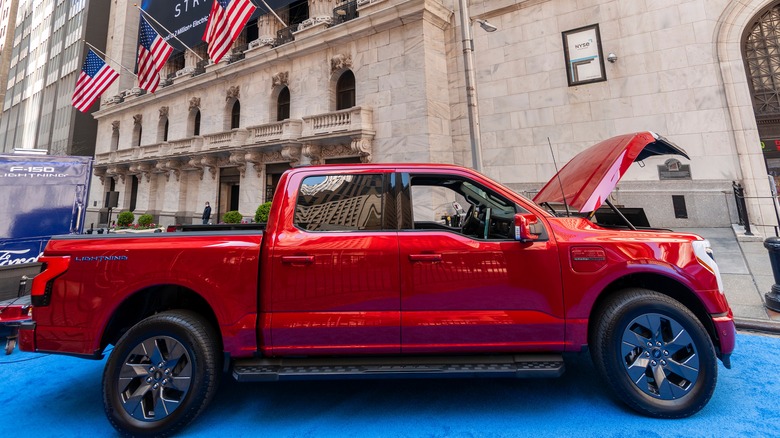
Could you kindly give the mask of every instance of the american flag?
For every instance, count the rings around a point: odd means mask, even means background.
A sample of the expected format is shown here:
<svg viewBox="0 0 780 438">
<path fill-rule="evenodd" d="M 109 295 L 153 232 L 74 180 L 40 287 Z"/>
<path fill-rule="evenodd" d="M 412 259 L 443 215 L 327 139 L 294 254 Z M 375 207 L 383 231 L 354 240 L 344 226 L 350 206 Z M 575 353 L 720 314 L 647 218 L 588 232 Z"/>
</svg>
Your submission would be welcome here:
<svg viewBox="0 0 780 438">
<path fill-rule="evenodd" d="M 249 0 L 214 0 L 211 10 L 203 39 L 208 43 L 208 54 L 214 63 L 218 63 L 224 56 L 229 51 L 230 47 L 238 37 L 245 25 L 256 9 L 253 3 Z"/>
<path fill-rule="evenodd" d="M 75 88 L 72 100 L 73 106 L 82 112 L 86 112 L 97 98 L 119 77 L 118 73 L 108 65 L 90 49 L 88 52 Z"/>
<path fill-rule="evenodd" d="M 154 92 L 158 87 L 160 80 L 159 73 L 164 66 L 172 52 L 173 48 L 168 44 L 164 40 L 148 23 L 142 16 L 141 16 L 139 34 L 138 63 L 138 78 L 140 87 L 150 92 Z"/>
</svg>

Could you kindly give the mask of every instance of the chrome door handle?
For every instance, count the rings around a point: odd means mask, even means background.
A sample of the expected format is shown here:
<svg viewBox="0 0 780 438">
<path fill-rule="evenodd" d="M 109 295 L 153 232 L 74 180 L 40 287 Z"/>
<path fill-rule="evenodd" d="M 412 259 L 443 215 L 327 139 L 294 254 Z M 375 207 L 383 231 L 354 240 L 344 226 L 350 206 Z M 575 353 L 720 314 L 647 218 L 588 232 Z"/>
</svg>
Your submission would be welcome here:
<svg viewBox="0 0 780 438">
<path fill-rule="evenodd" d="M 409 260 L 413 262 L 442 262 L 442 254 L 409 254 Z"/>
<path fill-rule="evenodd" d="M 312 264 L 314 261 L 314 256 L 281 256 L 282 263 L 289 264 Z"/>
</svg>

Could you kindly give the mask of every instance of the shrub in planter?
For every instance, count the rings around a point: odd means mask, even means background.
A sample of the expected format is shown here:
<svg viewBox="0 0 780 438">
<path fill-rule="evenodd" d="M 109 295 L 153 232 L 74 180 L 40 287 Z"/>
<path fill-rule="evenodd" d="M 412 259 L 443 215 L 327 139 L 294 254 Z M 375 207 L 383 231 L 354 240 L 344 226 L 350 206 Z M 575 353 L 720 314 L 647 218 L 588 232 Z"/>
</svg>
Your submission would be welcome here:
<svg viewBox="0 0 780 438">
<path fill-rule="evenodd" d="M 135 218 L 134 214 L 129 211 L 125 211 L 118 214 L 117 219 L 117 225 L 120 227 L 127 227 L 131 224 L 132 224 Z"/>
<path fill-rule="evenodd" d="M 256 211 L 254 219 L 256 223 L 263 223 L 267 222 L 271 207 L 271 202 L 269 201 L 259 206 Z"/>
<path fill-rule="evenodd" d="M 142 227 L 150 227 L 150 225 L 152 225 L 153 220 L 153 216 L 150 214 L 142 214 L 138 219 L 138 225 Z"/>
<path fill-rule="evenodd" d="M 240 212 L 236 211 L 228 211 L 223 215 L 222 220 L 225 223 L 233 224 L 237 224 L 242 222 L 243 217 Z"/>
</svg>

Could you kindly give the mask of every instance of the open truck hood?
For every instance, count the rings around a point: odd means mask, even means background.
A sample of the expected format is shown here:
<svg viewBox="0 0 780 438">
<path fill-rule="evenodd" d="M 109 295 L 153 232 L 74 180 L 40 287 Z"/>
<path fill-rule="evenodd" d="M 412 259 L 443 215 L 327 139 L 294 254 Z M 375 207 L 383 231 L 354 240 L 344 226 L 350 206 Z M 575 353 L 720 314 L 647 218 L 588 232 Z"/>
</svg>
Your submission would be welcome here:
<svg viewBox="0 0 780 438">
<path fill-rule="evenodd" d="M 596 211 L 609 195 L 632 163 L 657 155 L 680 155 L 689 159 L 686 152 L 663 137 L 651 132 L 640 132 L 610 138 L 584 150 L 567 163 L 541 190 L 533 199 L 535 203 L 568 203 L 568 207 L 581 213 Z"/>
</svg>

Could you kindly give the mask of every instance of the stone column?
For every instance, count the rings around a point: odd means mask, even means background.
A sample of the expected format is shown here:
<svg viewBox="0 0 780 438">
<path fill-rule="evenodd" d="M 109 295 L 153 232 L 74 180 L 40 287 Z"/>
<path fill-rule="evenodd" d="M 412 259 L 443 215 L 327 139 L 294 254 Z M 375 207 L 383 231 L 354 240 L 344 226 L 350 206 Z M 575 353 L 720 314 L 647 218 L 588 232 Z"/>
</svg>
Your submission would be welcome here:
<svg viewBox="0 0 780 438">
<path fill-rule="evenodd" d="M 337 0 L 308 0 L 309 8 L 309 17 L 315 20 L 322 17 L 327 17 L 332 18 L 333 10 L 337 4 Z"/>
<path fill-rule="evenodd" d="M 326 26 L 332 23 L 333 9 L 337 4 L 337 0 L 308 0 L 309 8 L 309 19 L 303 21 L 299 27 L 299 31 L 313 27 L 320 28 L 320 26 Z"/>
<path fill-rule="evenodd" d="M 273 45 L 277 36 L 277 32 L 283 28 L 282 24 L 273 14 L 269 13 L 258 17 L 257 25 L 258 29 L 258 39 L 249 43 L 249 47 L 252 48 L 264 45 Z M 288 10 L 277 11 L 277 15 L 289 26 L 289 15 Z"/>
</svg>

